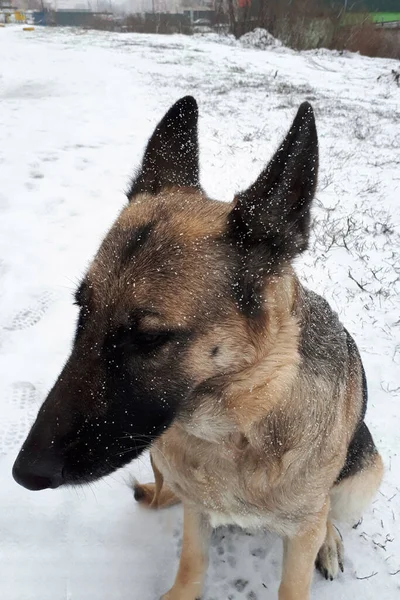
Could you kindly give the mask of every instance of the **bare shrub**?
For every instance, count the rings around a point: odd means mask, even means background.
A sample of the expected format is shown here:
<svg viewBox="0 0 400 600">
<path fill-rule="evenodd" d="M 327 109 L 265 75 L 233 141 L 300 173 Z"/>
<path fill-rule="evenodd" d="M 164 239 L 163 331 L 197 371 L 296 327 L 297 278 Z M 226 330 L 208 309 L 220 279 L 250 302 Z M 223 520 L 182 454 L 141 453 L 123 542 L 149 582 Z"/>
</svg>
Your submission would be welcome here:
<svg viewBox="0 0 400 600">
<path fill-rule="evenodd" d="M 332 37 L 334 28 L 338 19 L 338 11 L 323 3 L 318 0 L 292 0 L 291 2 L 278 0 L 258 0 L 258 2 L 237 11 L 236 33 L 241 35 L 257 27 L 262 27 L 281 40 L 286 45 L 296 49 L 308 49 L 327 45 L 327 41 Z M 233 0 L 228 0 L 231 4 Z"/>
<path fill-rule="evenodd" d="M 343 2 L 328 2 L 324 3 L 318 0 L 259 0 L 243 7 L 234 9 L 235 0 L 227 0 L 232 31 L 237 38 L 257 27 L 263 28 L 279 39 L 286 45 L 292 48 L 300 50 L 319 48 L 335 49 L 341 51 L 347 50 L 374 57 L 400 58 L 400 31 L 396 29 L 388 29 L 374 23 L 369 13 L 349 13 L 350 17 L 343 15 Z"/>
<path fill-rule="evenodd" d="M 122 19 L 114 20 L 101 17 L 95 17 L 91 24 L 91 28 L 100 30 L 117 31 L 140 33 L 147 33 L 170 34 L 179 33 L 190 34 L 191 31 L 189 19 L 183 15 L 178 14 L 160 13 L 147 13 L 143 15 L 137 14 L 130 14 Z"/>
<path fill-rule="evenodd" d="M 90 27 L 91 29 L 95 29 L 101 31 L 113 31 L 118 30 L 118 27 L 116 23 L 111 19 L 106 18 L 101 16 L 94 16 L 90 23 Z"/>
<path fill-rule="evenodd" d="M 332 40 L 331 47 L 340 50 L 348 50 L 372 57 L 376 57 L 400 59 L 400 31 L 395 29 L 387 29 L 377 25 L 371 21 L 369 16 L 366 16 L 357 23 L 351 25 L 338 27 Z"/>
</svg>

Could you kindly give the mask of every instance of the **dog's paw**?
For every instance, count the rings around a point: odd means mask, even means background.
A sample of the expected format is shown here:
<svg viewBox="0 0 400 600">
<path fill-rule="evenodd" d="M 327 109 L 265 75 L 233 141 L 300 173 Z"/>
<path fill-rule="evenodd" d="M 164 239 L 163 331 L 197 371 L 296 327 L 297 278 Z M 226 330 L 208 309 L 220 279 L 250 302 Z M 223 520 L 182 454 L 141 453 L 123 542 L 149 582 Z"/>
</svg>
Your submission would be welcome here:
<svg viewBox="0 0 400 600">
<path fill-rule="evenodd" d="M 343 572 L 344 569 L 343 564 L 344 550 L 342 541 L 339 533 L 331 524 L 328 528 L 325 540 L 318 554 L 316 562 L 316 567 L 327 580 L 333 580 L 338 575 L 339 569 Z"/>
<path fill-rule="evenodd" d="M 135 500 L 143 505 L 150 507 L 154 499 L 155 495 L 155 484 L 153 483 L 143 484 L 139 484 L 136 480 L 133 485 L 134 497 Z"/>
<path fill-rule="evenodd" d="M 180 499 L 176 497 L 174 493 L 164 484 L 162 488 L 157 487 L 155 483 L 140 484 L 136 481 L 133 482 L 134 497 L 137 502 L 146 507 L 154 509 L 166 508 L 174 505 L 180 502 Z"/>
</svg>

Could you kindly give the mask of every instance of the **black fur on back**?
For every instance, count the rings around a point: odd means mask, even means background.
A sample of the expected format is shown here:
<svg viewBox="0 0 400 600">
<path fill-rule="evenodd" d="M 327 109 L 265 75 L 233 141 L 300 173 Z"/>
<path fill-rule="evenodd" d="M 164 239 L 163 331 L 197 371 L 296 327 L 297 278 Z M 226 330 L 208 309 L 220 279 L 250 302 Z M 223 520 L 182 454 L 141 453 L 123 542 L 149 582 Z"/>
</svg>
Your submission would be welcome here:
<svg viewBox="0 0 400 600">
<path fill-rule="evenodd" d="M 367 408 L 368 396 L 367 382 L 364 368 L 361 361 L 363 402 L 359 421 L 349 446 L 345 463 L 338 477 L 336 483 L 340 483 L 343 479 L 354 475 L 363 469 L 367 464 L 371 462 L 371 459 L 377 452 L 372 436 L 364 420 Z M 354 341 L 346 329 L 347 343 L 351 355 L 355 350 L 358 356 L 359 354 L 358 350 Z"/>
</svg>

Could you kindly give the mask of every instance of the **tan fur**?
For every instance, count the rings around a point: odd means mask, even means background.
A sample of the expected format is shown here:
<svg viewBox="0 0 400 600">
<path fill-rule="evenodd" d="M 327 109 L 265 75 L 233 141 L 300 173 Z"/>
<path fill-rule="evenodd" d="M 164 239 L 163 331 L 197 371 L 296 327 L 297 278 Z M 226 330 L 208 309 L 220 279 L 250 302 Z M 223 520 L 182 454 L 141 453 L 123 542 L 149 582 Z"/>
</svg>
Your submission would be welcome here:
<svg viewBox="0 0 400 600">
<path fill-rule="evenodd" d="M 289 269 L 287 273 L 283 272 L 279 278 L 271 278 L 266 286 L 265 295 L 265 309 L 268 316 L 264 331 L 254 340 L 258 351 L 256 361 L 248 368 L 233 376 L 226 393 L 227 399 L 226 405 L 229 412 L 233 414 L 240 430 L 249 434 L 252 426 L 258 423 L 274 405 L 281 402 L 282 397 L 286 396 L 291 390 L 296 377 L 300 360 L 298 350 L 299 327 L 296 316 L 292 311 L 295 287 L 295 278 Z"/>
<path fill-rule="evenodd" d="M 379 454 L 375 454 L 373 460 L 363 468 L 363 470 L 356 474 L 343 480 L 337 485 L 333 487 L 330 493 L 331 501 L 331 514 L 332 518 L 353 525 L 360 519 L 365 509 L 369 505 L 381 483 L 383 477 L 384 469 L 382 458 Z"/>
<path fill-rule="evenodd" d="M 269 318 L 265 330 L 258 334 L 266 341 L 263 355 L 259 352 L 254 364 L 229 377 L 220 401 L 216 402 L 212 394 L 204 399 L 194 411 L 189 422 L 175 423 L 152 447 L 152 457 L 172 490 L 185 501 L 211 513 L 215 521 L 227 515 L 239 524 L 251 515 L 252 521 L 266 525 L 281 534 L 294 532 L 305 519 L 311 518 L 320 511 L 339 471 L 344 462 L 350 429 L 355 427 L 355 418 L 348 412 L 345 417 L 335 417 L 328 439 L 324 440 L 324 419 L 311 423 L 306 407 L 309 401 L 310 385 L 314 387 L 315 412 L 323 414 L 330 394 L 340 391 L 330 389 L 329 382 L 322 380 L 308 381 L 300 369 L 297 348 L 298 330 L 294 307 L 296 283 L 284 277 L 274 283 L 274 297 L 266 291 L 266 303 L 270 302 Z M 211 430 L 205 433 L 202 427 L 195 427 L 204 417 Z M 306 445 L 299 440 L 308 430 L 310 443 Z M 343 405 L 347 400 L 347 387 L 341 390 Z M 283 302 L 288 289 L 292 289 L 292 296 Z M 307 486 L 302 485 L 306 474 L 309 482 Z"/>
<path fill-rule="evenodd" d="M 164 479 L 161 473 L 157 468 L 152 458 L 151 457 L 151 462 L 155 478 L 155 483 L 141 484 L 137 482 L 134 483 L 134 494 L 137 501 L 151 509 L 157 509 L 170 507 L 180 502 L 180 500 L 167 486 L 163 485 Z"/>
<path fill-rule="evenodd" d="M 326 521 L 329 508 L 329 502 L 327 501 L 311 523 L 307 527 L 303 527 L 296 536 L 284 540 L 284 547 L 282 577 L 281 584 L 279 590 L 279 600 L 308 600 L 310 588 L 314 570 L 314 564 L 318 551 L 322 544 L 326 534 Z"/>
<path fill-rule="evenodd" d="M 203 282 L 210 278 L 210 270 L 217 279 L 221 266 L 220 256 L 215 255 L 214 237 L 219 234 L 230 208 L 230 204 L 210 201 L 202 193 L 179 189 L 173 189 L 156 198 L 144 194 L 126 207 L 121 213 L 112 229 L 106 237 L 88 272 L 93 303 L 103 306 L 106 301 L 111 305 L 115 297 L 125 297 L 125 307 L 155 311 L 161 315 L 152 317 L 149 325 L 167 327 L 175 329 L 183 326 L 192 321 L 199 312 L 199 305 L 212 301 L 214 289 L 205 290 Z M 121 233 L 128 232 L 148 223 L 157 220 L 154 237 L 159 240 L 156 248 L 150 246 L 137 261 L 133 261 L 126 273 L 118 279 L 110 272 L 109 263 L 120 250 Z M 176 287 L 179 286 L 179 311 L 177 311 Z M 159 264 L 154 263 L 154 251 L 159 255 Z M 229 319 L 229 308 L 225 304 L 225 308 Z M 232 310 L 231 318 L 235 317 Z"/>
<path fill-rule="evenodd" d="M 338 575 L 339 569 L 343 572 L 343 561 L 344 551 L 341 536 L 336 528 L 333 524 L 330 518 L 328 518 L 327 523 L 326 537 L 319 551 L 316 564 L 326 579 L 333 580 Z"/>
<path fill-rule="evenodd" d="M 163 192 L 162 196 L 156 199 L 151 194 L 142 194 L 136 197 L 134 202 L 128 204 L 118 218 L 116 224 L 124 229 L 131 230 L 139 225 L 148 223 L 152 213 L 158 213 L 164 211 L 171 215 L 171 207 L 173 207 L 173 215 L 174 225 L 182 234 L 186 242 L 191 241 L 197 242 L 206 236 L 214 236 L 220 234 L 220 220 L 215 217 L 229 214 L 230 205 L 216 201 L 204 200 L 204 196 L 201 192 L 188 188 L 173 188 Z"/>
<path fill-rule="evenodd" d="M 168 487 L 164 486 L 163 487 L 162 491 L 160 491 L 155 483 L 151 483 L 143 484 L 135 483 L 134 486 L 135 498 L 138 502 L 151 509 L 158 509 L 170 507 L 180 502 L 180 498 L 179 500 Z"/>
<path fill-rule="evenodd" d="M 207 549 L 210 533 L 210 529 L 202 520 L 198 513 L 193 511 L 184 505 L 184 525 L 182 549 L 181 557 L 178 572 L 173 586 L 169 592 L 162 596 L 161 600 L 195 600 L 199 599 L 202 593 L 203 586 L 208 560 L 208 553 Z"/>
</svg>

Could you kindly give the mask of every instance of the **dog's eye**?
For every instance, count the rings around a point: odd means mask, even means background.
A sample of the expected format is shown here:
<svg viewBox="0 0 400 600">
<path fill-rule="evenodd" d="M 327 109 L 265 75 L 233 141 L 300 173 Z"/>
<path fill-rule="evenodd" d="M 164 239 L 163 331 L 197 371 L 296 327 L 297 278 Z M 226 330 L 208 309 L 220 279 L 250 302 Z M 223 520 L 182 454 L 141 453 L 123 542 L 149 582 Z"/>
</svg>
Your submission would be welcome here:
<svg viewBox="0 0 400 600">
<path fill-rule="evenodd" d="M 151 330 L 147 331 L 141 330 L 134 326 L 129 327 L 121 326 L 110 335 L 106 337 L 104 348 L 106 353 L 111 353 L 115 359 L 115 352 L 121 352 L 130 354 L 143 355 L 150 354 L 157 351 L 168 342 L 174 338 L 173 332 L 168 330 Z"/>
<path fill-rule="evenodd" d="M 141 350 L 147 351 L 155 349 L 160 347 L 170 340 L 172 336 L 171 332 L 167 331 L 148 331 L 144 332 L 137 332 L 135 337 L 135 341 Z"/>
</svg>

